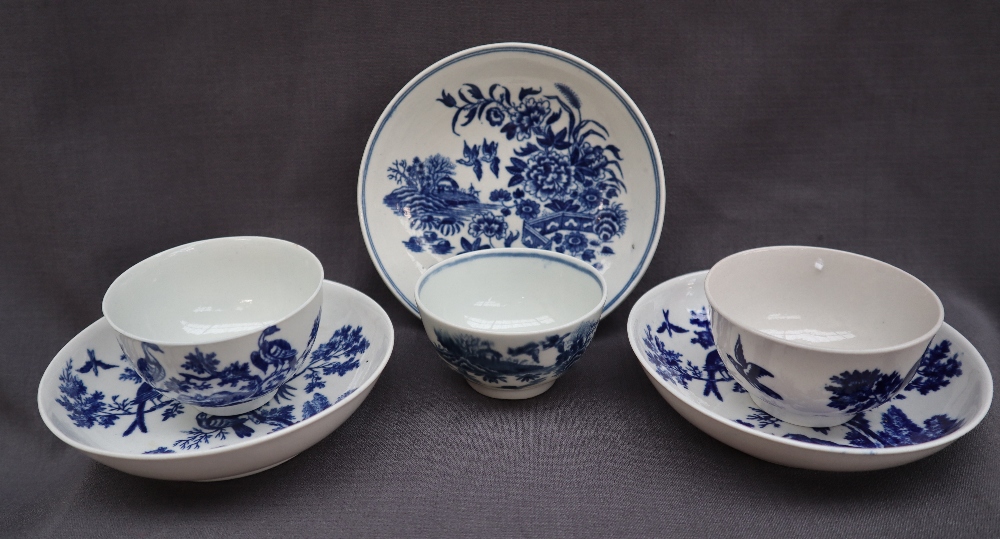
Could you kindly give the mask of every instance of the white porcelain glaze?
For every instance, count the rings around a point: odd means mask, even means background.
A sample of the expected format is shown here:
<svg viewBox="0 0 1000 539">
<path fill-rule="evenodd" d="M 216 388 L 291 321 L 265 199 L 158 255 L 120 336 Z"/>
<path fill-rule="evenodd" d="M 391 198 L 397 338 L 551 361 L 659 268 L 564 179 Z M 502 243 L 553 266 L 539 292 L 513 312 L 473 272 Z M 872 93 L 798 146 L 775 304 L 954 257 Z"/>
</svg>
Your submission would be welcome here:
<svg viewBox="0 0 1000 539">
<path fill-rule="evenodd" d="M 489 331 L 501 333 L 520 333 L 564 326 L 578 320 L 602 302 L 604 289 L 591 273 L 581 271 L 577 265 L 568 265 L 563 260 L 536 256 L 530 251 L 518 256 L 487 256 L 470 257 L 461 264 L 445 264 L 430 271 L 434 273 L 424 279 L 418 292 L 423 313 L 429 313 L 445 322 L 465 329 Z"/>
<path fill-rule="evenodd" d="M 258 237 L 233 237 L 206 240 L 176 247 L 153 256 L 133 266 L 114 281 L 104 297 L 103 308 L 106 319 L 119 335 L 119 344 L 144 380 L 163 394 L 216 415 L 239 415 L 268 402 L 283 382 L 293 375 L 314 342 L 322 301 L 323 265 L 307 249 L 283 240 Z"/>
<path fill-rule="evenodd" d="M 912 377 L 922 354 L 943 322 L 943 306 L 933 291 L 910 274 L 877 260 L 851 253 L 815 247 L 785 246 L 750 250 L 727 257 L 713 267 L 705 281 L 706 296 L 711 307 L 714 333 L 724 363 L 763 411 L 789 422 L 810 427 L 828 427 L 844 423 L 856 414 L 889 401 Z"/>
<path fill-rule="evenodd" d="M 212 481 L 244 476 L 276 466 L 318 442 L 342 424 L 364 401 L 390 357 L 394 339 L 392 324 L 383 310 L 370 298 L 344 285 L 326 281 L 324 285 L 322 318 L 315 347 L 300 373 L 281 389 L 280 395 L 260 409 L 234 417 L 220 417 L 198 412 L 149 390 L 122 357 L 113 328 L 102 318 L 76 336 L 53 359 L 38 386 L 38 408 L 44 422 L 58 438 L 97 461 L 130 474 L 166 480 Z"/>
<path fill-rule="evenodd" d="M 830 428 L 807 428 L 782 421 L 761 411 L 719 358 L 709 322 L 704 286 L 707 270 L 674 278 L 655 287 L 636 302 L 628 319 L 629 340 L 635 353 L 655 388 L 676 411 L 698 428 L 727 445 L 764 460 L 788 466 L 829 471 L 866 471 L 902 465 L 936 453 L 975 428 L 988 413 L 993 393 L 992 377 L 983 358 L 959 332 L 944 323 L 923 359 L 915 377 L 900 394 L 878 408 L 857 415 L 847 424 Z"/>
<path fill-rule="evenodd" d="M 223 339 L 250 334 L 282 321 L 298 311 L 317 295 L 323 278 L 323 269 L 318 259 L 306 249 L 284 240 L 256 237 L 233 237 L 206 240 L 176 247 L 153 256 L 133 266 L 114 281 L 104 297 L 103 310 L 110 323 L 121 332 L 135 339 L 160 344 L 192 345 L 218 342 Z"/>
<path fill-rule="evenodd" d="M 415 315 L 418 310 L 412 291 L 419 276 L 438 262 L 483 247 L 529 247 L 564 252 L 595 266 L 609 283 L 604 315 L 620 304 L 637 284 L 655 252 L 662 227 L 665 202 L 662 162 L 652 133 L 637 106 L 617 84 L 597 68 L 566 52 L 534 44 L 500 43 L 467 49 L 436 62 L 408 82 L 387 106 L 372 131 L 362 159 L 358 189 L 358 207 L 363 236 L 373 262 L 389 288 Z M 545 136 L 550 127 L 554 137 Z"/>
<path fill-rule="evenodd" d="M 513 249 L 485 250 L 457 256 L 432 268 L 417 281 L 415 296 L 428 337 L 450 367 L 463 375 L 474 389 L 488 396 L 511 399 L 532 397 L 547 390 L 558 377 L 582 355 L 594 333 L 607 297 L 607 286 L 602 276 L 587 263 L 547 250 Z"/>
</svg>

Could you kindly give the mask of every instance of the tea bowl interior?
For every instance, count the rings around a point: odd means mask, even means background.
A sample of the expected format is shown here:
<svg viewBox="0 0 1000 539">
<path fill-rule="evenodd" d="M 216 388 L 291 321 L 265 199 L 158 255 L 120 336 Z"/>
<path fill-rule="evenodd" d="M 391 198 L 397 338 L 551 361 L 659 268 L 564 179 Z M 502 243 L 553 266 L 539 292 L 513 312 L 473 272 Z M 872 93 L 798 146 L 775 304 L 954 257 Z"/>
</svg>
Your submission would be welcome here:
<svg viewBox="0 0 1000 539">
<path fill-rule="evenodd" d="M 318 259 L 305 248 L 283 240 L 259 237 L 231 237 L 207 240 L 176 247 L 153 256 L 133 266 L 114 281 L 104 297 L 103 312 L 113 327 L 120 332 L 141 341 L 169 344 L 201 344 L 255 332 L 294 314 L 315 296 L 323 285 L 323 268 Z"/>
<path fill-rule="evenodd" d="M 705 292 L 712 307 L 735 324 L 776 340 L 804 347 L 849 352 L 879 350 L 930 339 L 943 320 L 943 307 L 935 292 L 911 275 L 884 262 L 852 253 L 816 247 L 784 246 L 757 249 L 738 253 L 722 260 L 713 267 L 705 281 Z"/>
<path fill-rule="evenodd" d="M 544 331 L 576 322 L 602 306 L 606 297 L 606 287 L 598 274 L 585 271 L 584 263 L 549 252 L 532 249 L 504 249 L 491 252 L 483 251 L 453 258 L 430 269 L 417 283 L 416 297 L 422 315 L 428 313 L 446 323 L 463 329 L 500 333 L 518 333 Z"/>
</svg>

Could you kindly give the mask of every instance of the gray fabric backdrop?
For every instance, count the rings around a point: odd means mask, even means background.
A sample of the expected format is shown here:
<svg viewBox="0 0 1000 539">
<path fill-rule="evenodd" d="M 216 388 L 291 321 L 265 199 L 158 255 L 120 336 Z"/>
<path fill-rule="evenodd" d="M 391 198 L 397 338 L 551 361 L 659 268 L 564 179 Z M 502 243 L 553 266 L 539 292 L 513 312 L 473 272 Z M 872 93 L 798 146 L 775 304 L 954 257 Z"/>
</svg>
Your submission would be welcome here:
<svg viewBox="0 0 1000 539">
<path fill-rule="evenodd" d="M 978 347 L 995 373 L 1000 372 L 1000 245 L 997 240 L 1000 196 L 1000 5 L 993 3 L 655 3 L 545 2 L 443 3 L 423 2 L 336 4 L 249 2 L 115 4 L 110 2 L 0 3 L 0 441 L 0 535 L 178 537 L 315 535 L 528 536 L 1000 536 L 1000 416 L 995 412 L 968 436 L 931 458 L 902 468 L 856 475 L 809 472 L 768 464 L 728 448 L 689 425 L 660 398 L 633 357 L 624 330 L 630 306 L 642 293 L 669 277 L 704 268 L 731 252 L 771 244 L 813 244 L 861 252 L 911 271 L 940 293 L 950 322 Z M 615 79 L 642 109 L 658 140 L 666 169 L 667 209 L 663 235 L 652 264 L 630 298 L 602 324 L 588 353 L 549 393 L 527 402 L 497 402 L 477 395 L 436 357 L 420 326 L 385 288 L 365 252 L 355 206 L 358 165 L 371 128 L 393 94 L 424 67 L 460 49 L 496 41 L 528 41 L 553 46 L 585 58 Z M 100 300 L 113 278 L 132 264 L 165 248 L 208 237 L 247 234 L 283 237 L 317 252 L 330 277 L 369 294 L 387 310 L 398 332 L 394 356 L 368 400 L 337 432 L 286 464 L 257 476 L 215 484 L 179 484 L 131 477 L 95 463 L 50 435 L 37 414 L 34 395 L 43 370 L 62 345 L 100 315 Z"/>
</svg>

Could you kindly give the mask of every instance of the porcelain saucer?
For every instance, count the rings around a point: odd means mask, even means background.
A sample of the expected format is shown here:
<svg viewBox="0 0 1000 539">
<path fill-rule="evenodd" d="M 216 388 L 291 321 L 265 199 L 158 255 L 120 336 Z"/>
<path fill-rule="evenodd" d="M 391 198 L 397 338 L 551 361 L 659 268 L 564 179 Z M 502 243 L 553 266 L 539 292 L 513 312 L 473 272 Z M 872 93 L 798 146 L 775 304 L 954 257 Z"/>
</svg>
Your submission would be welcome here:
<svg viewBox="0 0 1000 539">
<path fill-rule="evenodd" d="M 38 408 L 45 423 L 58 438 L 99 462 L 130 474 L 158 479 L 204 481 L 224 480 L 254 474 L 282 463 L 321 440 L 342 424 L 364 401 L 390 357 L 394 340 L 393 325 L 379 305 L 363 294 L 339 283 L 324 281 L 321 321 L 316 344 L 304 368 L 262 408 L 236 416 L 224 417 L 205 414 L 162 396 L 142 381 L 125 359 L 111 327 L 103 317 L 80 333 L 55 356 L 43 376 L 38 391 Z"/>
<path fill-rule="evenodd" d="M 792 467 L 832 471 L 865 471 L 903 465 L 936 453 L 976 427 L 988 412 L 993 394 L 992 378 L 984 359 L 960 333 L 945 323 L 924 354 L 916 374 L 903 391 L 883 406 L 859 415 L 843 425 L 827 428 L 809 428 L 786 423 L 761 411 L 727 371 L 718 354 L 711 331 L 704 289 L 705 270 L 671 279 L 648 291 L 633 307 L 628 322 L 629 339 L 633 349 L 655 387 L 674 409 L 698 428 L 727 445 L 764 460 Z"/>
<path fill-rule="evenodd" d="M 550 47 L 519 43 L 500 43 L 463 50 L 428 67 L 405 85 L 384 110 L 368 139 L 359 174 L 358 203 L 360 222 L 368 251 L 380 275 L 399 300 L 418 316 L 413 289 L 421 274 L 435 264 L 457 254 L 488 248 L 525 247 L 553 250 L 583 260 L 602 272 L 609 286 L 605 315 L 621 303 L 641 278 L 655 252 L 662 226 L 665 203 L 662 164 L 652 132 L 635 104 L 611 78 L 581 59 Z"/>
</svg>

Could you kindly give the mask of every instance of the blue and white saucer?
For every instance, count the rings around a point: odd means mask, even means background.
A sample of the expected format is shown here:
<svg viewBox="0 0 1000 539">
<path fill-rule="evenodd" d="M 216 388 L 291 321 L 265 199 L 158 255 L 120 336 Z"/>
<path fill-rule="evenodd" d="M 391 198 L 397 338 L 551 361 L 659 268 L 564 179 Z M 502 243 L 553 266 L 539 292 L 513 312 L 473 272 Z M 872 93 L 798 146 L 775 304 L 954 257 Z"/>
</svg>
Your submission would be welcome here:
<svg viewBox="0 0 1000 539">
<path fill-rule="evenodd" d="M 611 78 L 581 59 L 550 47 L 520 43 L 501 43 L 467 49 L 436 62 L 408 82 L 383 111 L 368 140 L 359 173 L 358 204 L 361 227 L 369 253 L 380 275 L 399 300 L 417 315 L 413 286 L 422 273 L 438 262 L 461 253 L 490 248 L 525 247 L 553 250 L 581 259 L 601 271 L 609 287 L 605 315 L 622 302 L 639 281 L 654 254 L 662 227 L 665 204 L 662 162 L 653 135 L 637 106 Z"/>
<path fill-rule="evenodd" d="M 978 425 L 990 408 L 993 391 L 992 377 L 980 353 L 957 331 L 945 323 L 928 348 L 912 381 L 892 401 L 858 416 L 842 426 L 812 429 L 786 423 L 761 411 L 727 371 L 715 349 L 704 291 L 705 270 L 674 278 L 655 287 L 639 299 L 631 311 L 627 326 L 631 345 L 655 387 L 674 409 L 698 428 L 727 445 L 764 460 L 793 467 L 832 471 L 860 471 L 887 468 L 913 462 L 943 449 Z"/>
<path fill-rule="evenodd" d="M 43 420 L 55 436 L 99 462 L 131 474 L 159 479 L 205 481 L 228 479 L 248 475 L 276 466 L 318 442 L 340 426 L 366 398 L 391 355 L 394 339 L 393 325 L 381 307 L 362 293 L 340 284 L 325 280 L 321 322 L 316 345 L 303 370 L 281 388 L 275 398 L 261 408 L 239 416 L 223 417 L 206 414 L 164 397 L 143 382 L 125 360 L 112 328 L 103 317 L 76 336 L 55 356 L 43 376 L 38 391 L 38 407 Z"/>
</svg>

